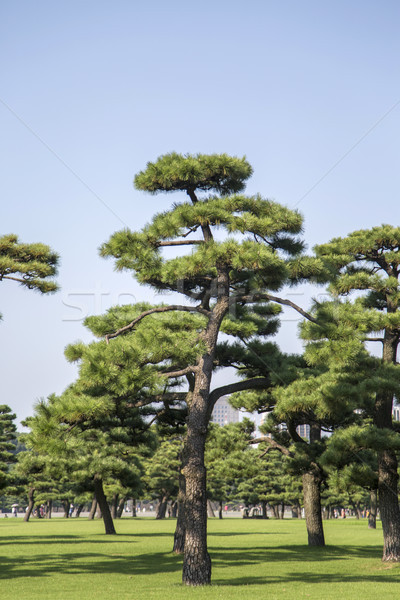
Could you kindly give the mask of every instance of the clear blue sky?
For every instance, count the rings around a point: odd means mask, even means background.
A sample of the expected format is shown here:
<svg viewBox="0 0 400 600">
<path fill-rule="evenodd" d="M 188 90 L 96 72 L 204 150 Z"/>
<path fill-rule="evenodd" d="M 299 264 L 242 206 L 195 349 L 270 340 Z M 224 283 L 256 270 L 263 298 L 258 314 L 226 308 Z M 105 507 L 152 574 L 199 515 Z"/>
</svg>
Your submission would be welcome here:
<svg viewBox="0 0 400 600">
<path fill-rule="evenodd" d="M 141 290 L 129 274 L 114 274 L 112 262 L 99 258 L 97 249 L 115 230 L 128 226 L 134 230 L 150 220 L 152 214 L 170 205 L 173 196 L 148 196 L 133 190 L 132 177 L 149 161 L 168 151 L 245 154 L 255 170 L 247 189 L 299 209 L 305 217 L 305 239 L 310 246 L 354 230 L 384 223 L 399 224 L 400 54 L 400 6 L 396 1 L 343 0 L 327 1 L 217 0 L 192 3 L 181 0 L 144 2 L 126 1 L 52 1 L 3 0 L 0 11 L 1 83 L 0 87 L 1 233 L 17 233 L 23 241 L 48 243 L 61 255 L 60 292 L 48 298 L 20 288 L 13 282 L 0 283 L 1 390 L 1 402 L 11 405 L 20 419 L 31 414 L 34 401 L 53 392 L 60 393 L 75 377 L 76 368 L 65 363 L 63 347 L 78 339 L 90 340 L 80 318 L 86 314 L 103 312 L 110 304 L 150 298 L 148 290 Z M 294 317 L 288 314 L 279 338 L 285 351 L 299 351 Z M 302 287 L 294 298 L 307 308 L 311 293 Z"/>
</svg>

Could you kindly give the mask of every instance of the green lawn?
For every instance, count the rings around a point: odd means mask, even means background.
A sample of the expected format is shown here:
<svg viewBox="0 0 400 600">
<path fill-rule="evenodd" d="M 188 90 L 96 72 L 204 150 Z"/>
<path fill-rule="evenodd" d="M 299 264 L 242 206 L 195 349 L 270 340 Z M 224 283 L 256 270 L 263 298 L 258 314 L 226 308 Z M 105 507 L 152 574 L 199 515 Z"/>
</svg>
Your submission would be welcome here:
<svg viewBox="0 0 400 600">
<path fill-rule="evenodd" d="M 104 536 L 102 522 L 83 519 L 55 519 L 23 523 L 21 519 L 0 519 L 1 600 L 84 600 L 127 599 L 144 600 L 177 598 L 214 599 L 263 599 L 374 600 L 399 597 L 400 587 L 400 566 L 381 563 L 382 531 L 368 531 L 366 521 L 345 520 L 325 522 L 327 547 L 323 549 L 307 548 L 304 521 L 246 520 L 239 519 L 209 520 L 209 548 L 213 562 L 213 585 L 206 588 L 186 588 L 181 585 L 181 558 L 170 553 L 175 522 L 167 520 L 160 522 L 150 519 L 124 519 L 116 523 L 118 536 Z"/>
</svg>

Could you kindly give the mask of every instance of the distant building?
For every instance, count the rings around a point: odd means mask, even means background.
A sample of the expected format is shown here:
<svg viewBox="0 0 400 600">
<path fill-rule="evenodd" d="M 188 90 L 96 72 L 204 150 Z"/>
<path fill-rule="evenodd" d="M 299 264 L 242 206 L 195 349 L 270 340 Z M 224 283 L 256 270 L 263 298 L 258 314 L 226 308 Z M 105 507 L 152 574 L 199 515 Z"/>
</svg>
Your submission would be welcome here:
<svg viewBox="0 0 400 600">
<path fill-rule="evenodd" d="M 235 423 L 239 422 L 239 411 L 235 409 L 229 404 L 227 396 L 223 396 L 215 403 L 211 418 L 211 421 L 218 424 L 222 426 L 226 425 L 230 423 Z"/>
<path fill-rule="evenodd" d="M 397 421 L 398 423 L 400 420 L 400 406 L 398 405 L 397 405 L 393 407 L 392 412 L 393 421 Z"/>
</svg>

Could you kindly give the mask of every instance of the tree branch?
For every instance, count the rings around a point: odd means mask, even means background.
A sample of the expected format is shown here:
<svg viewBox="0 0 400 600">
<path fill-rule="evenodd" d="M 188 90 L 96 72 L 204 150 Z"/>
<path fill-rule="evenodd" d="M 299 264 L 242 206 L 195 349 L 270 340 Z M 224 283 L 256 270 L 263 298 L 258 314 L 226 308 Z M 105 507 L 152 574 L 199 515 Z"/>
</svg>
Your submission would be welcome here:
<svg viewBox="0 0 400 600">
<path fill-rule="evenodd" d="M 178 377 L 189 374 L 190 373 L 196 372 L 199 368 L 196 366 L 189 366 L 183 369 L 171 372 L 161 373 L 162 376 L 169 377 Z"/>
<path fill-rule="evenodd" d="M 287 456 L 293 456 L 289 449 L 282 445 L 277 442 L 271 438 L 267 437 L 268 436 L 264 436 L 259 438 L 255 438 L 249 441 L 249 444 L 256 444 L 265 442 L 265 443 L 269 444 L 270 447 L 260 456 L 264 456 L 270 449 L 277 449 L 283 454 Z"/>
<path fill-rule="evenodd" d="M 249 295 L 242 295 L 232 296 L 230 300 L 230 304 L 234 304 L 240 302 L 249 303 L 256 302 L 261 300 L 265 300 L 275 302 L 280 304 L 289 306 L 295 310 L 308 320 L 314 323 L 318 324 L 318 321 L 309 313 L 305 311 L 299 306 L 289 300 L 282 298 L 263 293 L 256 293 Z"/>
<path fill-rule="evenodd" d="M 194 312 L 198 312 L 207 316 L 210 316 L 210 311 L 208 311 L 199 306 L 195 307 L 184 306 L 178 305 L 170 305 L 170 306 L 154 308 L 144 312 L 127 325 L 121 328 L 115 332 L 111 334 L 107 334 L 105 337 L 107 344 L 110 339 L 117 337 L 132 330 L 142 319 L 149 315 L 157 313 L 161 313 L 173 311 Z"/>
<path fill-rule="evenodd" d="M 209 410 L 210 415 L 216 402 L 220 397 L 240 391 L 243 391 L 251 389 L 264 389 L 270 386 L 271 382 L 269 378 L 265 377 L 258 377 L 229 384 L 215 389 L 210 393 L 209 398 Z"/>
<path fill-rule="evenodd" d="M 365 341 L 370 342 L 382 342 L 382 343 L 384 342 L 384 338 L 380 338 L 378 337 L 376 338 L 365 338 Z"/>
<path fill-rule="evenodd" d="M 156 243 L 157 248 L 158 247 L 167 246 L 177 246 L 186 245 L 205 244 L 204 240 L 179 240 L 177 241 L 160 241 Z"/>
</svg>

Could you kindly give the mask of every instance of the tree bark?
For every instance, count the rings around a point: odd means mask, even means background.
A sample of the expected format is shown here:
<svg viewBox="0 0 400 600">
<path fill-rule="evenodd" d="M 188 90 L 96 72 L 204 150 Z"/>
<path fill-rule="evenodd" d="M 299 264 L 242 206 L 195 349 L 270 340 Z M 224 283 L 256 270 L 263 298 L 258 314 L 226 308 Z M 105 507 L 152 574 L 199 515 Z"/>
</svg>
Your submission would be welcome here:
<svg viewBox="0 0 400 600">
<path fill-rule="evenodd" d="M 214 510 L 213 509 L 212 504 L 210 499 L 208 499 L 207 502 L 207 516 L 211 518 L 214 518 L 215 516 Z"/>
<path fill-rule="evenodd" d="M 204 455 L 207 430 L 213 407 L 213 403 L 210 399 L 210 388 L 218 335 L 222 321 L 229 308 L 229 296 L 230 292 L 228 268 L 224 265 L 218 265 L 217 292 L 217 302 L 213 309 L 205 331 L 202 337 L 207 347 L 207 351 L 199 360 L 196 366 L 193 391 L 188 394 L 187 402 L 188 406 L 187 429 L 187 434 L 183 451 L 183 471 L 186 481 L 185 510 L 186 532 L 182 579 L 184 584 L 194 586 L 205 585 L 211 583 L 211 560 L 207 548 L 207 510 L 206 469 L 204 463 Z"/>
<path fill-rule="evenodd" d="M 122 518 L 123 510 L 124 510 L 125 502 L 126 498 L 125 497 L 121 497 L 123 498 L 120 498 L 117 509 L 116 518 Z"/>
<path fill-rule="evenodd" d="M 179 488 L 177 501 L 178 507 L 177 520 L 174 538 L 173 552 L 177 554 L 184 554 L 184 549 L 186 532 L 185 509 L 185 505 L 186 485 L 185 478 L 181 470 L 179 474 Z"/>
<path fill-rule="evenodd" d="M 265 500 L 261 502 L 262 510 L 262 518 L 264 519 L 268 519 L 267 510 L 267 503 Z"/>
<path fill-rule="evenodd" d="M 47 503 L 47 508 L 45 516 L 46 519 L 51 519 L 52 515 L 52 504 L 53 504 L 52 500 L 49 500 Z"/>
<path fill-rule="evenodd" d="M 156 513 L 156 520 L 163 519 L 165 518 L 166 514 L 169 496 L 169 494 L 165 494 L 163 497 L 159 498 L 159 501 Z"/>
<path fill-rule="evenodd" d="M 92 501 L 92 504 L 90 509 L 88 518 L 89 520 L 93 520 L 97 509 L 97 501 L 95 495 Z"/>
<path fill-rule="evenodd" d="M 368 528 L 371 529 L 376 529 L 377 504 L 377 490 L 371 490 L 370 495 L 370 508 L 368 518 Z"/>
<path fill-rule="evenodd" d="M 76 510 L 75 517 L 76 518 L 78 518 L 80 515 L 85 505 L 86 504 L 80 503 L 82 504 L 79 504 Z"/>
<path fill-rule="evenodd" d="M 28 522 L 34 508 L 34 504 L 35 488 L 29 488 L 28 493 L 28 505 L 27 509 L 25 513 L 24 520 L 26 522 Z"/>
<path fill-rule="evenodd" d="M 67 499 L 66 501 L 63 501 L 62 503 L 64 511 L 64 518 L 69 518 L 69 515 L 70 503 Z"/>
<path fill-rule="evenodd" d="M 176 501 L 174 501 L 171 506 L 171 518 L 177 518 L 178 508 L 178 502 Z"/>
<path fill-rule="evenodd" d="M 219 501 L 218 512 L 218 518 L 221 519 L 223 518 L 223 504 L 222 500 Z"/>
<path fill-rule="evenodd" d="M 102 515 L 105 528 L 105 533 L 114 535 L 116 532 L 114 526 L 113 520 L 111 514 L 104 492 L 103 487 L 103 483 L 101 477 L 96 475 L 94 478 L 94 488 L 97 502 L 100 507 Z"/>
<path fill-rule="evenodd" d="M 378 453 L 378 500 L 384 540 L 382 561 L 400 561 L 400 513 L 398 495 L 398 462 L 395 452 L 389 449 L 385 449 Z M 377 427 L 383 429 L 393 429 L 392 416 L 393 393 L 383 391 L 376 394 L 375 407 L 375 416 L 374 421 Z M 396 364 L 398 341 L 395 334 L 386 328 L 384 336 L 382 359 L 384 363 Z M 388 303 L 387 312 L 396 312 L 396 308 Z"/>
<path fill-rule="evenodd" d="M 137 517 L 136 506 L 136 500 L 134 497 L 132 500 L 132 517 Z"/>
<path fill-rule="evenodd" d="M 311 546 L 325 546 L 322 518 L 320 496 L 320 491 L 321 479 L 318 473 L 311 471 L 303 474 L 302 480 L 303 482 L 304 507 L 305 511 L 306 526 L 308 535 L 308 544 Z"/>
<path fill-rule="evenodd" d="M 112 499 L 111 510 L 111 514 L 113 519 L 116 519 L 117 517 L 118 504 L 119 500 L 119 496 L 118 494 L 114 494 Z"/>
</svg>

